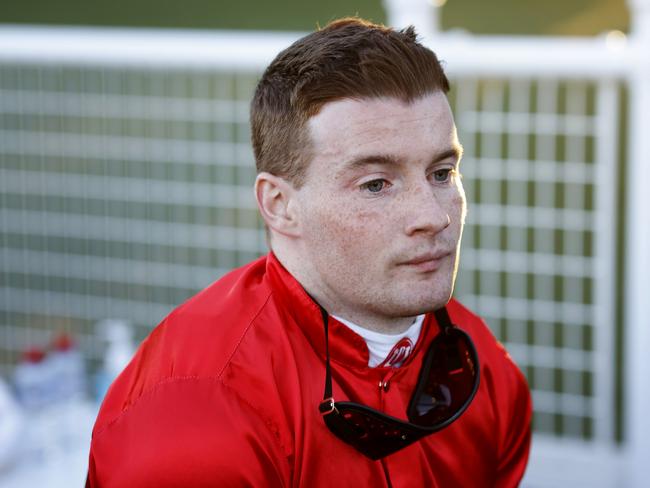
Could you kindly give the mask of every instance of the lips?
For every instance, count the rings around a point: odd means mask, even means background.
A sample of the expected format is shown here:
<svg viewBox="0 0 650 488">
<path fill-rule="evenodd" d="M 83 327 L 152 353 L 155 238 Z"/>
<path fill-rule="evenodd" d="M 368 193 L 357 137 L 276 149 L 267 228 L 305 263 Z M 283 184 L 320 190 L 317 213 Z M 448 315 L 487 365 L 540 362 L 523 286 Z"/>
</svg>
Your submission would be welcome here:
<svg viewBox="0 0 650 488">
<path fill-rule="evenodd" d="M 445 252 L 428 253 L 419 255 L 409 260 L 400 263 L 400 265 L 415 269 L 416 271 L 429 272 L 437 270 L 442 264 L 445 258 L 449 256 L 452 252 Z"/>
</svg>

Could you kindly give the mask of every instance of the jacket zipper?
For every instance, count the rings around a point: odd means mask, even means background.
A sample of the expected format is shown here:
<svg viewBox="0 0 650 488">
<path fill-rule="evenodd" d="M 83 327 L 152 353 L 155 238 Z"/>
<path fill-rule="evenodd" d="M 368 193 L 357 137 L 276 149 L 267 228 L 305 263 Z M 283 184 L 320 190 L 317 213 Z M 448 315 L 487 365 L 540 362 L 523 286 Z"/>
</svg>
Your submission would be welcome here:
<svg viewBox="0 0 650 488">
<path fill-rule="evenodd" d="M 382 411 L 385 407 L 385 394 L 389 391 L 392 377 L 399 370 L 396 368 L 392 368 L 384 377 L 380 379 L 378 383 L 380 398 L 380 403 Z M 385 459 L 380 459 L 380 461 L 384 474 L 388 488 L 392 488 L 393 487 L 390 475 L 387 464 Z"/>
<path fill-rule="evenodd" d="M 394 375 L 398 370 L 397 368 L 392 368 L 384 377 L 379 380 L 378 385 L 380 392 L 388 392 L 390 388 L 390 384 L 391 380 Z M 383 395 L 379 398 L 381 398 L 382 402 L 383 407 Z"/>
</svg>

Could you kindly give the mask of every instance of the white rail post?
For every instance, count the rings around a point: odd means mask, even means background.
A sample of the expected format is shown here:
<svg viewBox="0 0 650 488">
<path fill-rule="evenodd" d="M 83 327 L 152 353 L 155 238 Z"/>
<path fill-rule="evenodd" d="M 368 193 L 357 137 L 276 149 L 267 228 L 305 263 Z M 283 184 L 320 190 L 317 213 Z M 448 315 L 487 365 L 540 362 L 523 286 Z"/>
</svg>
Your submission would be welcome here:
<svg viewBox="0 0 650 488">
<path fill-rule="evenodd" d="M 439 34 L 439 7 L 445 3 L 445 0 L 383 0 L 383 4 L 387 15 L 387 22 L 389 26 L 400 29 L 410 25 L 414 25 L 419 36 L 428 41 L 430 41 Z"/>
<path fill-rule="evenodd" d="M 626 379 L 625 414 L 625 434 L 630 457 L 630 475 L 631 487 L 648 486 L 650 471 L 650 161 L 650 0 L 628 0 L 632 23 L 630 46 L 634 54 L 634 65 L 630 74 L 629 162 L 627 180 L 627 228 L 625 302 L 625 375 Z"/>
</svg>

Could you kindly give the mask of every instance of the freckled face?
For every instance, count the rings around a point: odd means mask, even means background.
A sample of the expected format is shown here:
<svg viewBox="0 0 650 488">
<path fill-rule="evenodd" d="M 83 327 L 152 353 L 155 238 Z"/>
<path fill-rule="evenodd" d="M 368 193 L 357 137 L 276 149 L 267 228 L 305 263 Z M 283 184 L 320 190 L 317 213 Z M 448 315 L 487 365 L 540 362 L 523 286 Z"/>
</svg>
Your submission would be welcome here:
<svg viewBox="0 0 650 488">
<path fill-rule="evenodd" d="M 452 292 L 465 213 L 465 198 L 458 170 L 460 150 L 452 115 L 445 94 L 436 91 L 409 104 L 393 98 L 353 100 L 346 99 L 326 104 L 318 114 L 310 119 L 308 126 L 312 140 L 314 157 L 308 169 L 305 184 L 295 193 L 301 232 L 301 248 L 304 264 L 301 282 L 305 288 L 331 312 L 363 324 L 369 322 L 379 324 L 402 317 L 409 317 L 438 308 L 448 301 Z"/>
</svg>

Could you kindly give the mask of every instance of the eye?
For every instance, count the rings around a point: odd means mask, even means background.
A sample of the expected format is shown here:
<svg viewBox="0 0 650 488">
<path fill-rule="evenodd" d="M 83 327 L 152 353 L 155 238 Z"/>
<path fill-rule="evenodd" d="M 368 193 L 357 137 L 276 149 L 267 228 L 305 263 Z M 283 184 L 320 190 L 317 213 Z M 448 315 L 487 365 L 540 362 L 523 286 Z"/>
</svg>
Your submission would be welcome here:
<svg viewBox="0 0 650 488">
<path fill-rule="evenodd" d="M 387 183 L 386 180 L 380 179 L 376 179 L 362 184 L 361 187 L 362 189 L 367 190 L 371 193 L 379 193 L 385 188 Z"/>
<path fill-rule="evenodd" d="M 440 169 L 433 172 L 433 178 L 435 182 L 441 183 L 445 183 L 449 181 L 453 173 L 453 169 L 447 168 L 445 169 Z"/>
</svg>

